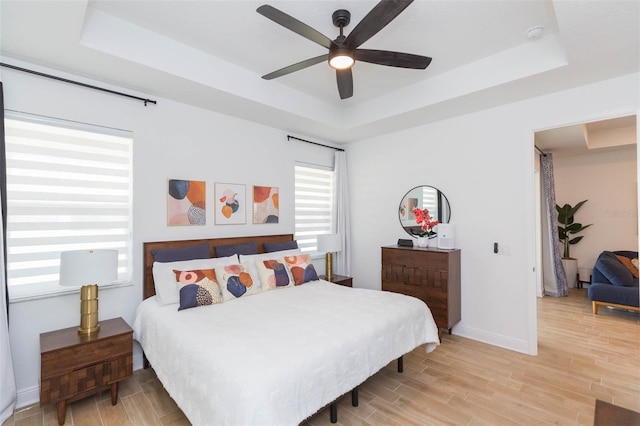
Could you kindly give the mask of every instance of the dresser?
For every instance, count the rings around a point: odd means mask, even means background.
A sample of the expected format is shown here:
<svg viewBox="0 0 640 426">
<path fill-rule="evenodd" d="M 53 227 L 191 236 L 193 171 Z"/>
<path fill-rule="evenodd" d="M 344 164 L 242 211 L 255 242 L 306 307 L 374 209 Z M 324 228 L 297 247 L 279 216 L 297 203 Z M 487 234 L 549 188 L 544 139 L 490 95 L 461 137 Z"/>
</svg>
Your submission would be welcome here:
<svg viewBox="0 0 640 426">
<path fill-rule="evenodd" d="M 461 318 L 460 250 L 443 250 L 432 248 L 385 246 L 382 250 L 382 290 L 400 293 L 416 297 L 424 301 L 430 309 L 437 325 L 440 329 L 447 329 L 450 334 L 451 329 Z"/>
</svg>

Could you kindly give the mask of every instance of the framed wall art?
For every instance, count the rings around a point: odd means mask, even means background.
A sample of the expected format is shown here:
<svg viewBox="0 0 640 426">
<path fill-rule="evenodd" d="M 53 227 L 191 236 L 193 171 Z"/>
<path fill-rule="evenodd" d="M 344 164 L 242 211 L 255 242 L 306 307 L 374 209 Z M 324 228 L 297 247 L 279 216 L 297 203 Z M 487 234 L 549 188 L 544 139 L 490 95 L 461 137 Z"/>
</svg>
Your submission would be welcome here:
<svg viewBox="0 0 640 426">
<path fill-rule="evenodd" d="M 214 214 L 215 224 L 246 224 L 246 190 L 244 184 L 220 183 L 215 183 L 215 212 Z"/>
<path fill-rule="evenodd" d="M 206 187 L 206 183 L 203 181 L 168 179 L 167 206 L 167 226 L 197 225 L 206 225 L 206 206 L 205 201 Z"/>
<path fill-rule="evenodd" d="M 270 186 L 253 186 L 253 224 L 260 224 L 279 223 L 279 188 Z"/>
</svg>

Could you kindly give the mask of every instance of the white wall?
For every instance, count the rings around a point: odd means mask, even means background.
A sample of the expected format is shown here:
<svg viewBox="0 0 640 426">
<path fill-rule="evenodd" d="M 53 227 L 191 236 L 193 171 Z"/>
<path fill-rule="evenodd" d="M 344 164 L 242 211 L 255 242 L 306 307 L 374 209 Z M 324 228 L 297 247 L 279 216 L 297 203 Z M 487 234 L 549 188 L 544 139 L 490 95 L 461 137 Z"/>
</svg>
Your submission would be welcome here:
<svg viewBox="0 0 640 426">
<path fill-rule="evenodd" d="M 329 166 L 333 165 L 333 150 L 286 139 L 286 132 L 159 98 L 158 104 L 145 107 L 141 102 L 102 93 L 6 69 L 3 74 L 5 108 L 20 111 L 133 131 L 133 284 L 127 287 L 100 290 L 100 319 L 120 316 L 132 325 L 135 310 L 142 297 L 142 242 L 149 241 L 268 234 L 294 233 L 294 160 Z M 10 339 L 18 392 L 18 408 L 38 401 L 40 366 L 39 333 L 79 325 L 79 295 L 75 294 L 14 303 L 10 304 Z M 280 224 L 252 225 L 250 215 L 246 225 L 213 225 L 213 190 L 215 181 L 247 184 L 247 199 L 251 200 L 251 185 L 278 186 L 280 191 Z M 167 178 L 202 180 L 207 182 L 207 226 L 185 227 L 167 227 L 166 222 Z M 135 346 L 134 368 L 141 366 L 141 351 Z M 48 70 L 43 71 L 73 79 L 79 78 Z M 20 64 L 28 68 L 37 68 L 28 64 Z M 92 83 L 104 87 L 103 83 Z"/>
<path fill-rule="evenodd" d="M 352 274 L 361 286 L 380 289 L 380 246 L 395 244 L 398 238 L 407 238 L 400 227 L 397 215 L 398 204 L 406 191 L 416 185 L 429 184 L 443 190 L 451 204 L 452 214 L 451 221 L 456 225 L 457 245 L 462 251 L 462 320 L 454 329 L 454 333 L 534 355 L 537 350 L 535 268 L 536 263 L 535 230 L 533 135 L 536 130 L 567 124 L 636 113 L 638 109 L 638 74 L 627 76 L 442 121 L 355 143 L 349 145 L 352 222 L 354 239 Z M 493 242 L 510 245 L 510 255 L 493 254 Z"/>
<path fill-rule="evenodd" d="M 571 256 L 578 259 L 578 268 L 592 268 L 599 254 L 604 250 L 638 250 L 638 239 L 637 216 L 638 212 L 637 185 L 636 146 L 624 150 L 563 157 L 554 155 L 554 171 L 556 195 L 556 202 L 561 205 L 568 203 L 572 206 L 583 200 L 589 199 L 576 214 L 575 221 L 584 224 L 593 224 L 580 234 L 585 237 L 577 244 L 571 246 Z"/>
</svg>

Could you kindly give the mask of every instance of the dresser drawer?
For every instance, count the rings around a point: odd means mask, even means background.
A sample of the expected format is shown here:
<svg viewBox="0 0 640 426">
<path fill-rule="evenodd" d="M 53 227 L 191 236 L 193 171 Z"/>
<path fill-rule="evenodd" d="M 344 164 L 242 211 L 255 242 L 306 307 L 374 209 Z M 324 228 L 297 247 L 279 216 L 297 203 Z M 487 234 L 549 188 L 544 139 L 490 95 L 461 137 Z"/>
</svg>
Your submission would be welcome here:
<svg viewBox="0 0 640 426">
<path fill-rule="evenodd" d="M 424 301 L 426 294 L 425 290 L 419 286 L 409 285 L 401 282 L 393 281 L 383 281 L 382 288 L 383 291 L 389 291 L 407 295 L 415 297 Z"/>
<path fill-rule="evenodd" d="M 429 256 L 425 256 L 424 251 L 397 250 L 382 248 L 382 265 L 397 265 L 425 269 L 442 270 L 446 271 L 448 268 L 448 254 L 439 252 L 429 252 Z"/>
</svg>

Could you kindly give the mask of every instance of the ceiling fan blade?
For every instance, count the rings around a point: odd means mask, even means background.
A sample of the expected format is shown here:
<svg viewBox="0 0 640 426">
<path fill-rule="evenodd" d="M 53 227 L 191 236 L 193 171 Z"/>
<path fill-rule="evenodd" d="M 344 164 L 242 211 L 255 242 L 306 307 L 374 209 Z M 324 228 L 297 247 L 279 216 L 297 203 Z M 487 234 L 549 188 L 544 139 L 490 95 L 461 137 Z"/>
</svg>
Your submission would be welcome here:
<svg viewBox="0 0 640 426">
<path fill-rule="evenodd" d="M 336 70 L 337 84 L 339 93 L 341 99 L 351 98 L 353 94 L 353 80 L 351 68 L 341 70 Z"/>
<path fill-rule="evenodd" d="M 378 50 L 361 49 L 357 49 L 354 55 L 356 60 L 376 64 L 403 68 L 418 69 L 425 69 L 431 62 L 432 58 L 423 56 L 399 52 Z"/>
<path fill-rule="evenodd" d="M 347 37 L 344 44 L 351 49 L 355 49 L 368 40 L 377 33 L 394 19 L 407 7 L 414 1 L 412 0 L 382 0 L 360 21 Z"/>
<path fill-rule="evenodd" d="M 269 19 L 294 32 L 328 49 L 335 45 L 333 41 L 321 33 L 306 24 L 279 10 L 269 5 L 263 5 L 257 8 L 257 12 Z"/>
<path fill-rule="evenodd" d="M 276 78 L 298 71 L 308 67 L 319 63 L 328 60 L 328 53 L 320 56 L 312 58 L 296 63 L 262 76 L 262 78 L 266 80 L 270 80 Z"/>
</svg>

